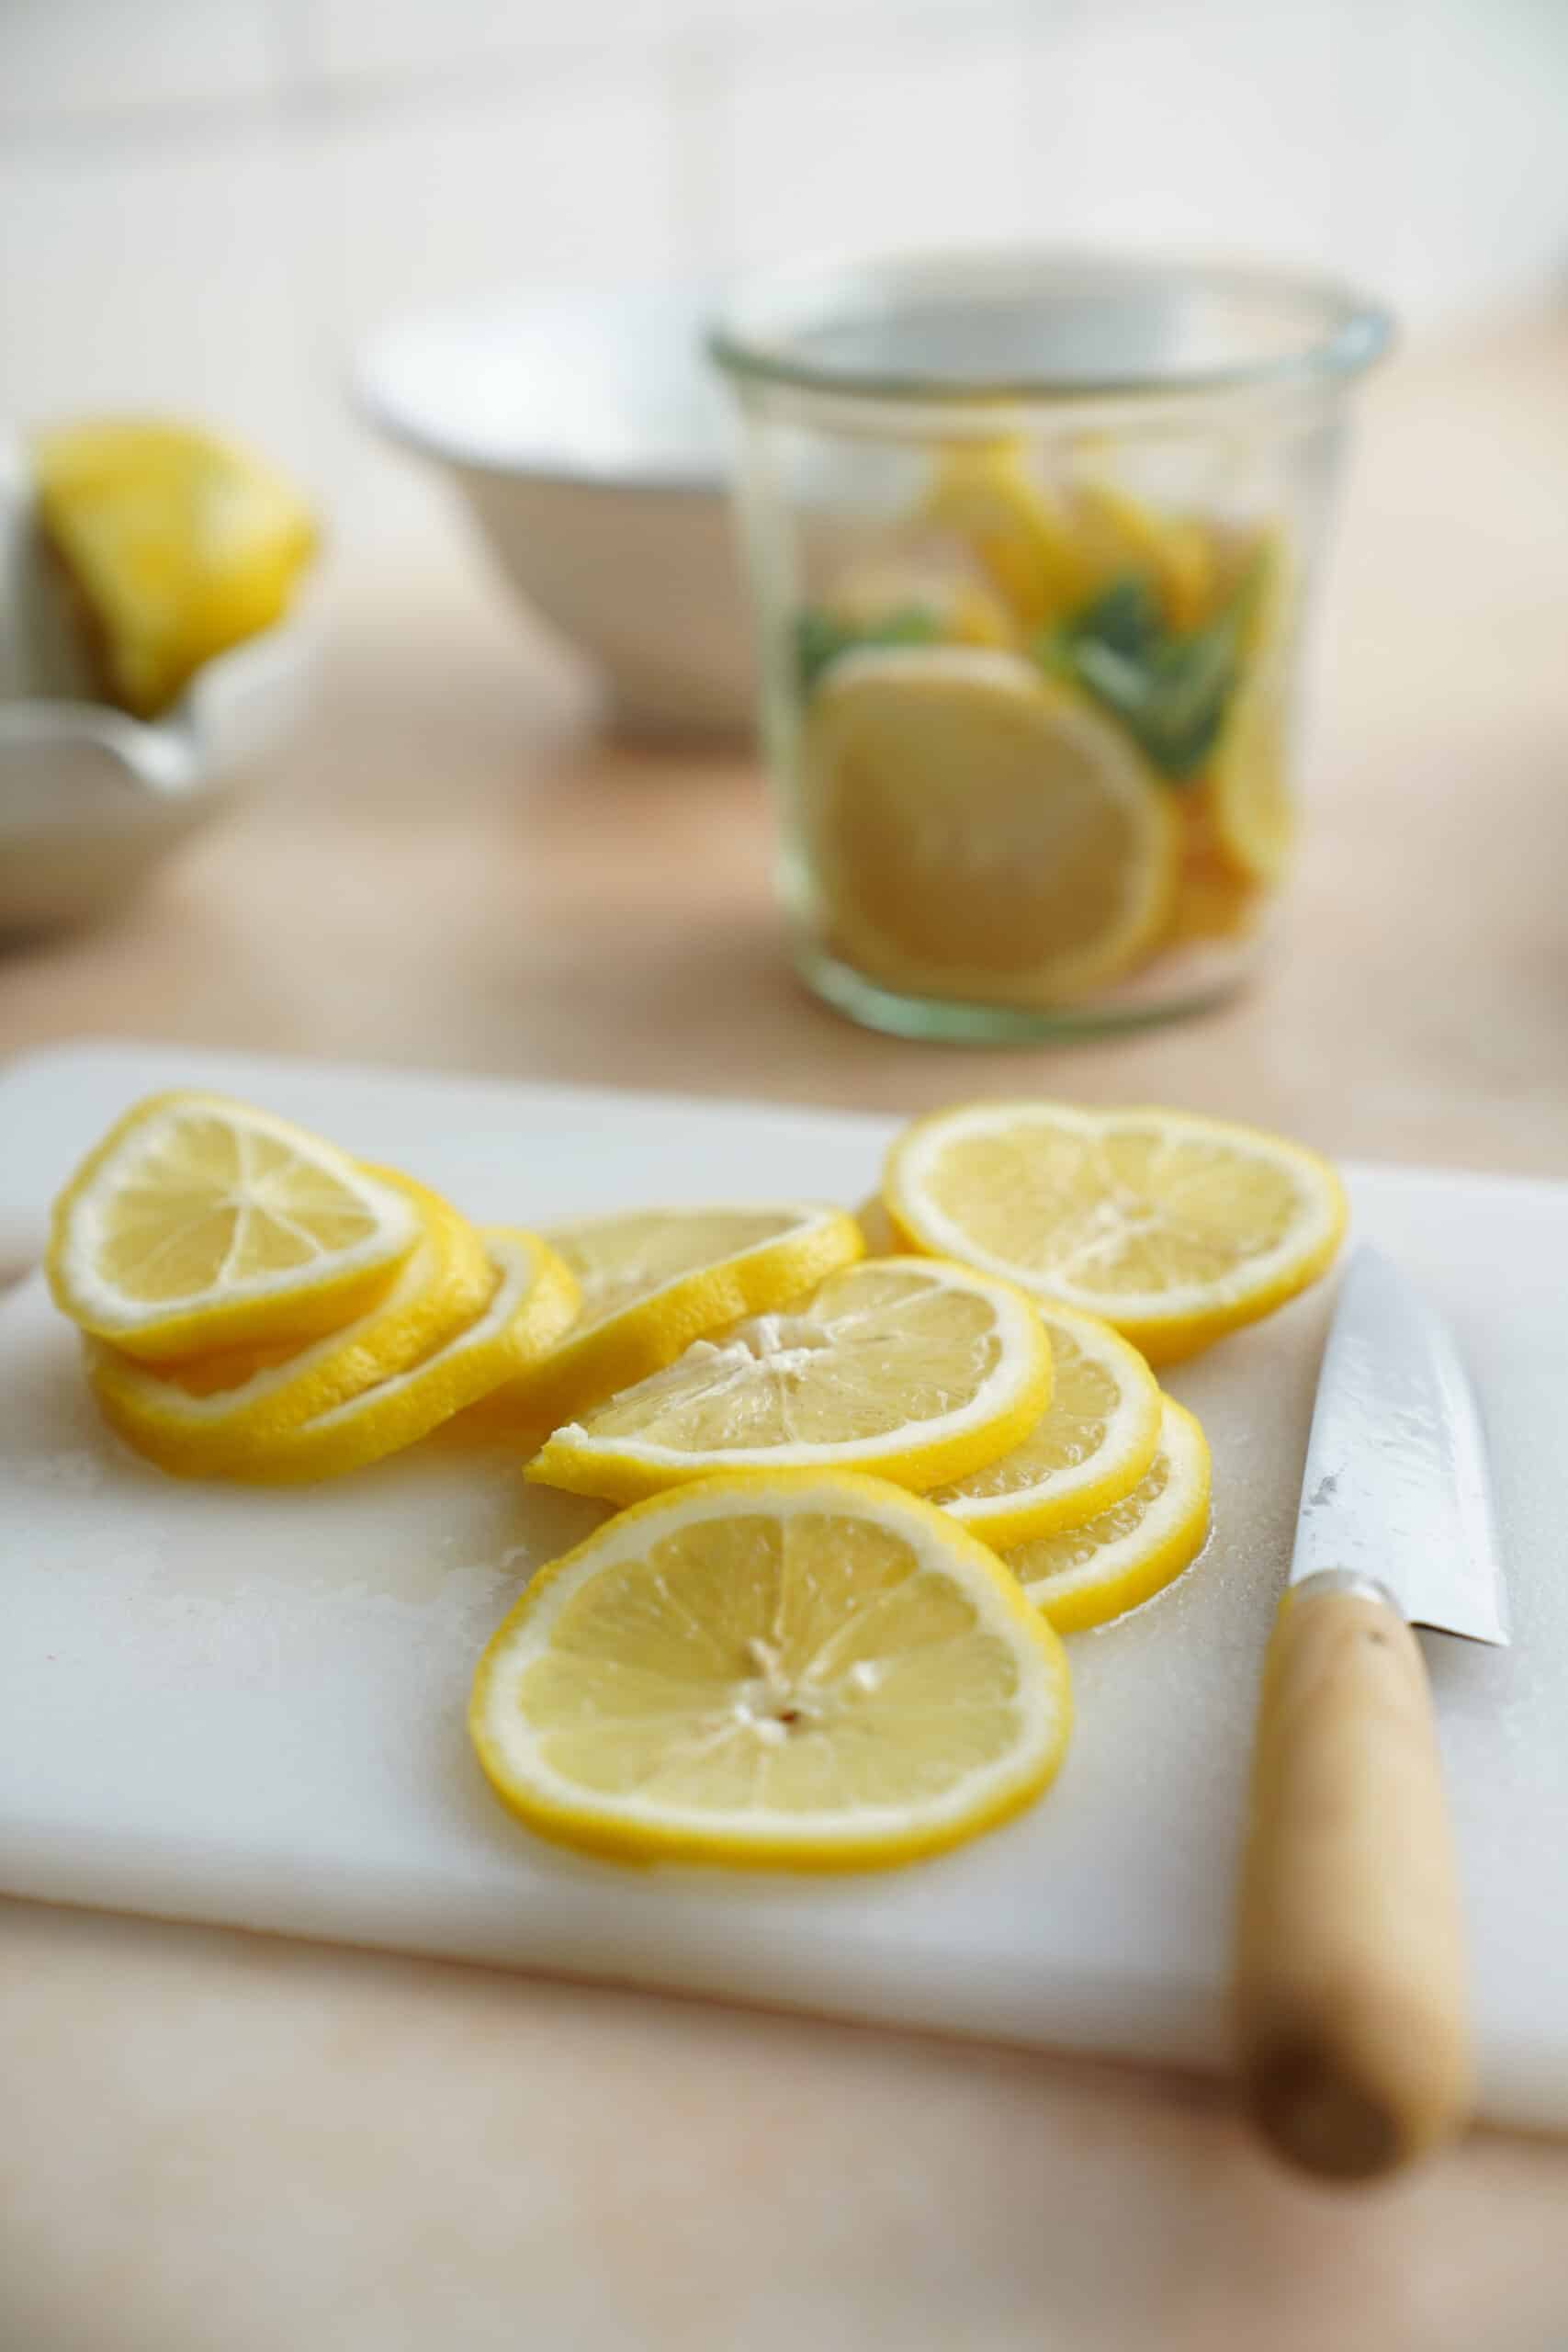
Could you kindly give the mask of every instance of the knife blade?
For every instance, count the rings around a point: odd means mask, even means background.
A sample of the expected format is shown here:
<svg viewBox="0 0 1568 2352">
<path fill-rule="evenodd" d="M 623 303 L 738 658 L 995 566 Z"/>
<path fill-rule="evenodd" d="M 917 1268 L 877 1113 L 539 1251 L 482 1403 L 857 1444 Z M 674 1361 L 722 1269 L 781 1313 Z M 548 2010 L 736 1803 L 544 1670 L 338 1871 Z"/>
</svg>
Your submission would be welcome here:
<svg viewBox="0 0 1568 2352">
<path fill-rule="evenodd" d="M 1493 1519 L 1484 1440 L 1472 1389 L 1451 1335 L 1427 1301 L 1388 1259 L 1363 1248 L 1347 1270 L 1319 1379 L 1291 1572 L 1265 1657 L 1240 1884 L 1234 1997 L 1239 2062 L 1248 2109 L 1270 2146 L 1301 2169 L 1342 2179 L 1368 2178 L 1403 2166 L 1457 2130 L 1468 2110 L 1470 2062 L 1462 1931 L 1429 1685 L 1412 1622 L 1498 1645 L 1508 1642 L 1507 1611 Z"/>
<path fill-rule="evenodd" d="M 1386 1256 L 1363 1245 L 1346 1272 L 1323 1363 L 1309 1442 L 1290 1584 L 1335 1569 L 1367 1577 L 1385 1587 L 1407 1621 L 1500 1646 L 1509 1642 L 1506 1597 L 1494 1522 L 1485 1443 L 1471 1384 L 1451 1333 L 1423 1295 Z"/>
</svg>

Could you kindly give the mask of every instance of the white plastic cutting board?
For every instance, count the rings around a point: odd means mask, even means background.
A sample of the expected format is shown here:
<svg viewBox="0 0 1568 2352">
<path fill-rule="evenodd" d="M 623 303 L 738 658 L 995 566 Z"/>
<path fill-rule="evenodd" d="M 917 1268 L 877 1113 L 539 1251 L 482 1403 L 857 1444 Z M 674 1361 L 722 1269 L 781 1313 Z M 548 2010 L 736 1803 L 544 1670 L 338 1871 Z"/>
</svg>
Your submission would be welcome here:
<svg viewBox="0 0 1568 2352">
<path fill-rule="evenodd" d="M 400 1462 L 314 1490 L 274 1494 L 173 1484 L 128 1455 L 96 1424 L 66 1331 L 36 1278 L 0 1308 L 0 1886 L 21 1894 L 698 1990 L 1031 2041 L 1217 2064 L 1232 1879 L 1258 1659 L 1289 1549 L 1325 1302 L 1307 1301 L 1171 1378 L 1208 1426 L 1215 1453 L 1216 1529 L 1206 1556 L 1170 1593 L 1125 1623 L 1069 1643 L 1079 1721 L 1061 1779 L 1032 1814 L 961 1853 L 896 1874 L 820 1883 L 638 1873 L 580 1862 L 533 1841 L 493 1804 L 466 1747 L 462 1709 L 474 1657 L 531 1567 L 593 1524 L 595 1507 L 525 1489 L 508 1460 L 431 1443 Z M 1451 1315 L 1471 1359 L 1489 1420 L 1517 1637 L 1508 1654 L 1427 1638 L 1468 1890 L 1486 2111 L 1500 2119 L 1568 2125 L 1568 1187 L 1383 1169 L 1351 1171 L 1357 1228 L 1397 1256 Z M 71 1162 L 128 1102 L 158 1086 L 209 1083 L 312 1122 L 366 1155 L 407 1166 L 478 1216 L 518 1221 L 638 1201 L 818 1195 L 853 1203 L 872 1188 L 888 1123 L 840 1115 L 458 1081 L 146 1049 L 85 1048 L 39 1057 L 0 1076 L 0 1231 L 26 1240 Z"/>
</svg>

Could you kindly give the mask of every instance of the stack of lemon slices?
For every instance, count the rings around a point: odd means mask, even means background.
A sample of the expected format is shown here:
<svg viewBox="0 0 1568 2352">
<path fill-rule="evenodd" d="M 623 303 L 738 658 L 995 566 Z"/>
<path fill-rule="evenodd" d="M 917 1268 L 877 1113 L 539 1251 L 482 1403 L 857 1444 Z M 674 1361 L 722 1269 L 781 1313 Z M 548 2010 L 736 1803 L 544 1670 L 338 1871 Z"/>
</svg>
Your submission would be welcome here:
<svg viewBox="0 0 1568 2352">
<path fill-rule="evenodd" d="M 411 1179 L 364 1165 L 279 1119 L 207 1095 L 173 1095 L 140 1106 L 90 1156 L 59 1203 L 49 1270 L 56 1298 L 85 1331 L 88 1380 L 114 1429 L 170 1472 L 268 1481 L 321 1477 L 375 1461 L 446 1421 L 515 1441 L 530 1480 L 628 1507 L 531 1582 L 480 1660 L 469 1717 L 479 1760 L 502 1801 L 543 1835 L 626 1860 L 682 1859 L 814 1870 L 894 1863 L 950 1847 L 1018 1811 L 1053 1778 L 1071 1720 L 1061 1634 L 1104 1623 L 1160 1590 L 1198 1555 L 1209 1529 L 1210 1462 L 1201 1430 L 1152 1373 L 1279 1306 L 1326 1269 L 1343 1235 L 1345 1203 L 1328 1163 L 1294 1143 L 1190 1114 L 1022 1102 L 968 1105 L 916 1123 L 890 1151 L 881 1200 L 862 1216 L 811 1204 L 639 1211 L 579 1220 L 547 1232 L 479 1228 Z"/>
<path fill-rule="evenodd" d="M 537 1236 L 518 1229 L 473 1227 L 440 1197 L 405 1176 L 368 1167 L 283 1120 L 213 1095 L 183 1093 L 151 1099 L 128 1114 L 88 1158 L 57 1203 L 48 1267 L 55 1300 L 84 1331 L 87 1376 L 107 1419 L 130 1443 L 171 1474 L 282 1483 L 318 1478 L 365 1465 L 407 1445 L 538 1358 L 574 1320 L 579 1293 L 567 1266 Z"/>
</svg>

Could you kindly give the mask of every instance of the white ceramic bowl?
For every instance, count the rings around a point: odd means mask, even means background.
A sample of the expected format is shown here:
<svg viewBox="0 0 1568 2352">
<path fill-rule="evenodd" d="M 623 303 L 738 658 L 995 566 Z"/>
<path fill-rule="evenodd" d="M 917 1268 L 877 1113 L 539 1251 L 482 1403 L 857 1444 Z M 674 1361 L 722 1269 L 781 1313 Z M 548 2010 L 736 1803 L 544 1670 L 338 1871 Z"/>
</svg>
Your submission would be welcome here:
<svg viewBox="0 0 1568 2352">
<path fill-rule="evenodd" d="M 479 313 L 414 320 L 386 330 L 360 356 L 355 381 L 360 406 L 389 435 L 447 468 L 484 539 L 514 589 L 603 671 L 620 723 L 631 730 L 733 735 L 750 730 L 755 698 L 751 623 L 728 506 L 722 396 L 700 348 L 706 301 L 692 289 L 536 298 Z"/>
<path fill-rule="evenodd" d="M 133 892 L 157 861 L 220 810 L 293 729 L 309 695 L 318 641 L 309 608 L 202 666 L 173 708 L 155 721 L 141 721 L 94 697 L 80 641 L 36 529 L 28 469 L 18 444 L 0 442 L 0 939 L 40 933 L 104 914 Z"/>
</svg>

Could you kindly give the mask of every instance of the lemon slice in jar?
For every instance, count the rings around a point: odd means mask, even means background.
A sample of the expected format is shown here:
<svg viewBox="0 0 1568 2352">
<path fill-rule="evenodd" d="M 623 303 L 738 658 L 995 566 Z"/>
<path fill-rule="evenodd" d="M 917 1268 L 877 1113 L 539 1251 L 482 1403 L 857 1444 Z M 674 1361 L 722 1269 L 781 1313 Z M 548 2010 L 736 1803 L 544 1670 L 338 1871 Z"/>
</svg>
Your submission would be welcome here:
<svg viewBox="0 0 1568 2352">
<path fill-rule="evenodd" d="M 1295 807 L 1289 778 L 1289 697 L 1292 632 L 1295 616 L 1295 572 L 1287 538 L 1278 527 L 1258 534 L 1245 562 L 1253 582 L 1242 644 L 1243 671 L 1200 788 L 1201 805 L 1223 856 L 1246 881 L 1267 886 L 1279 883 L 1289 862 L 1295 838 Z"/>
<path fill-rule="evenodd" d="M 1031 470 L 1024 443 L 1006 440 L 977 447 L 951 448 L 938 458 L 931 482 L 915 518 L 919 526 L 953 535 L 982 568 L 1021 627 L 1031 631 L 1085 601 L 1103 581 L 1103 549 Z"/>
<path fill-rule="evenodd" d="M 1025 1005 L 1068 1004 L 1118 981 L 1156 946 L 1171 911 L 1180 831 L 1168 794 L 1123 732 L 1021 657 L 992 649 L 905 648 L 849 655 L 828 674 L 807 715 L 802 748 L 803 813 L 818 879 L 827 945 L 854 968 L 893 989 Z"/>
</svg>

